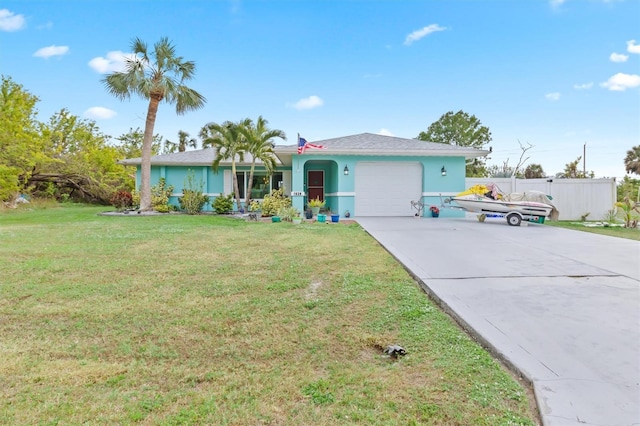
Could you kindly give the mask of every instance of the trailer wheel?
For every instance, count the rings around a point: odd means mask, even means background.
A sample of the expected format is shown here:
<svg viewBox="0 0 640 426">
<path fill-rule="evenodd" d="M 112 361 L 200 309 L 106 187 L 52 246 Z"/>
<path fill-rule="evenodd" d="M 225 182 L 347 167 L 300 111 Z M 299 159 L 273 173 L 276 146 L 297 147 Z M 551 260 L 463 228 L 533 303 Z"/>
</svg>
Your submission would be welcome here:
<svg viewBox="0 0 640 426">
<path fill-rule="evenodd" d="M 512 226 L 520 226 L 522 218 L 516 213 L 509 213 L 506 218 L 509 225 Z"/>
</svg>

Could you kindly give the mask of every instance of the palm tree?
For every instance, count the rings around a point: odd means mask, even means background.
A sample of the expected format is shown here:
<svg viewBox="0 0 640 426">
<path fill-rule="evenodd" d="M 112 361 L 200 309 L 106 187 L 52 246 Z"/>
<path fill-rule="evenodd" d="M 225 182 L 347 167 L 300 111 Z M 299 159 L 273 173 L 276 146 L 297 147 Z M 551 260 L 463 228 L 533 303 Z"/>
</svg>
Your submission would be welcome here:
<svg viewBox="0 0 640 426">
<path fill-rule="evenodd" d="M 632 147 L 628 152 L 624 160 L 625 167 L 625 171 L 629 173 L 633 173 L 639 175 L 640 175 L 640 145 Z"/>
<path fill-rule="evenodd" d="M 286 140 L 286 136 L 283 131 L 275 129 L 269 129 L 267 125 L 269 122 L 260 116 L 255 124 L 249 119 L 248 124 L 239 129 L 246 141 L 247 145 L 247 151 L 252 157 L 252 161 L 245 199 L 245 205 L 250 205 L 250 196 L 253 184 L 253 179 L 256 160 L 260 160 L 266 169 L 268 177 L 272 174 L 276 167 L 275 155 L 273 150 L 274 146 L 272 139 L 277 137 Z"/>
<path fill-rule="evenodd" d="M 132 93 L 149 100 L 144 132 L 141 167 L 140 210 L 145 211 L 151 210 L 150 174 L 151 168 L 151 149 L 154 127 L 159 103 L 164 100 L 168 103 L 176 105 L 176 113 L 180 115 L 192 110 L 196 110 L 204 106 L 206 99 L 196 91 L 186 86 L 184 82 L 192 79 L 195 71 L 195 62 L 187 61 L 176 55 L 175 46 L 164 36 L 154 46 L 154 50 L 150 53 L 146 44 L 138 38 L 133 40 L 131 48 L 134 56 L 125 60 L 125 71 L 112 73 L 102 80 L 108 92 L 121 100 L 129 99 Z"/>
<path fill-rule="evenodd" d="M 242 208 L 240 201 L 240 195 L 236 169 L 236 160 L 243 162 L 245 153 L 247 148 L 245 139 L 239 129 L 250 124 L 251 120 L 246 119 L 237 123 L 226 121 L 221 124 L 213 123 L 209 123 L 204 126 L 200 132 L 200 136 L 203 142 L 203 147 L 211 147 L 215 148 L 215 158 L 212 164 L 213 171 L 217 173 L 221 162 L 227 160 L 231 160 L 233 187 L 238 211 Z"/>
<path fill-rule="evenodd" d="M 185 152 L 187 147 L 197 148 L 197 139 L 193 138 L 189 138 L 190 134 L 186 132 L 181 130 L 178 133 L 179 137 L 179 141 L 177 143 L 171 141 L 167 139 L 165 142 L 165 152 L 172 153 L 176 152 L 176 148 L 180 152 Z"/>
</svg>

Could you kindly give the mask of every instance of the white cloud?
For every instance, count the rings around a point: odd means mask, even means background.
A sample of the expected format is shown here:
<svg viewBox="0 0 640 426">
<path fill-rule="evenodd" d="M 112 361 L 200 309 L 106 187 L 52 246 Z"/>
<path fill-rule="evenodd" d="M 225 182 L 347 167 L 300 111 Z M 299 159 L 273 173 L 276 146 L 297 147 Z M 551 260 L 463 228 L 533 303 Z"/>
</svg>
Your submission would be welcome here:
<svg viewBox="0 0 640 426">
<path fill-rule="evenodd" d="M 552 92 L 554 93 L 549 93 L 545 95 L 545 97 L 547 100 L 554 101 L 558 101 L 560 98 L 561 94 L 558 92 Z"/>
<path fill-rule="evenodd" d="M 240 0 L 231 0 L 230 3 L 230 8 L 229 10 L 231 14 L 236 14 L 240 12 L 242 7 L 242 1 Z"/>
<path fill-rule="evenodd" d="M 0 31 L 6 31 L 8 32 L 17 31 L 23 28 L 25 24 L 25 20 L 24 16 L 19 14 L 17 15 L 7 9 L 0 9 Z"/>
<path fill-rule="evenodd" d="M 69 46 L 57 46 L 53 45 L 51 46 L 45 47 L 37 50 L 32 56 L 37 57 L 48 58 L 54 56 L 63 56 L 69 52 Z"/>
<path fill-rule="evenodd" d="M 552 8 L 557 8 L 564 4 L 566 0 L 550 0 L 549 3 L 550 4 Z"/>
<path fill-rule="evenodd" d="M 84 112 L 84 117 L 92 119 L 109 119 L 117 115 L 115 111 L 102 107 L 91 107 Z"/>
<path fill-rule="evenodd" d="M 298 110 L 302 110 L 311 109 L 322 106 L 324 102 L 320 97 L 313 95 L 306 98 L 302 98 L 292 105 L 290 104 L 288 105 Z"/>
<path fill-rule="evenodd" d="M 381 135 L 390 136 L 395 136 L 391 131 L 385 128 L 381 128 L 378 132 L 377 134 Z"/>
<path fill-rule="evenodd" d="M 627 51 L 630 53 L 640 54 L 640 45 L 636 44 L 636 41 L 634 40 L 629 40 L 631 41 L 627 41 Z"/>
<path fill-rule="evenodd" d="M 404 42 L 405 45 L 409 45 L 416 41 L 417 41 L 430 34 L 439 31 L 443 31 L 447 29 L 446 27 L 442 27 L 437 24 L 432 24 L 419 30 L 413 32 L 407 36 Z"/>
<path fill-rule="evenodd" d="M 50 21 L 47 22 L 47 23 L 40 25 L 37 26 L 37 29 L 42 30 L 47 30 L 53 28 L 53 23 Z"/>
<path fill-rule="evenodd" d="M 601 86 L 613 91 L 624 91 L 628 89 L 640 86 L 640 75 L 630 74 L 618 73 L 608 79 L 607 81 L 600 84 Z"/>
<path fill-rule="evenodd" d="M 618 63 L 626 62 L 627 61 L 629 57 L 628 55 L 616 53 L 614 52 L 615 53 L 611 53 L 610 58 L 609 56 L 610 61 Z"/>
<path fill-rule="evenodd" d="M 88 64 L 92 69 L 99 73 L 104 74 L 112 72 L 123 72 L 125 69 L 125 62 L 126 58 L 133 59 L 134 55 L 130 53 L 124 53 L 120 51 L 111 51 L 106 54 L 106 57 L 96 57 L 90 60 Z"/>
<path fill-rule="evenodd" d="M 574 84 L 574 89 L 579 90 L 587 90 L 592 88 L 593 86 L 593 82 L 588 82 L 590 83 L 578 84 Z"/>
</svg>

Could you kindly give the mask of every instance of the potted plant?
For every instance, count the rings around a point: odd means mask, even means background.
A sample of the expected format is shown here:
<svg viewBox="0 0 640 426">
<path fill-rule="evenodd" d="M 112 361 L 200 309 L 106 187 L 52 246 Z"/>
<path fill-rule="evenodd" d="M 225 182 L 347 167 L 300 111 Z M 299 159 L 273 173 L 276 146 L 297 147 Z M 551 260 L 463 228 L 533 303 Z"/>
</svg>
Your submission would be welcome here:
<svg viewBox="0 0 640 426">
<path fill-rule="evenodd" d="M 317 198 L 310 200 L 308 204 L 311 209 L 313 214 L 316 216 L 319 214 L 320 208 L 324 207 L 326 201 L 322 200 L 320 200 L 317 196 Z"/>
<path fill-rule="evenodd" d="M 299 217 L 299 212 L 296 208 L 292 206 L 287 206 L 289 207 L 281 207 L 278 211 L 276 215 L 280 217 L 282 221 L 291 222 L 292 222 L 294 218 Z"/>
<path fill-rule="evenodd" d="M 439 217 L 440 210 L 439 209 L 437 206 L 430 206 L 429 210 L 430 210 L 432 217 Z"/>
</svg>

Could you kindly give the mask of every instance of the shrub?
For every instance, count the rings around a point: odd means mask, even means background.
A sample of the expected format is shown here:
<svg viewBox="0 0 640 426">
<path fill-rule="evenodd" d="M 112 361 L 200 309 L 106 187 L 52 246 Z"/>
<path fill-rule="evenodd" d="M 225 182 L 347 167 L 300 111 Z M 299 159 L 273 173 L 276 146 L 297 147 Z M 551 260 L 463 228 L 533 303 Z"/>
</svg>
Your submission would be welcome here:
<svg viewBox="0 0 640 426">
<path fill-rule="evenodd" d="M 300 214 L 298 210 L 294 207 L 292 206 L 288 206 L 290 207 L 282 207 L 278 210 L 277 214 L 281 219 L 283 221 L 287 221 L 291 222 L 294 217 L 298 217 Z"/>
<path fill-rule="evenodd" d="M 316 199 L 310 199 L 308 203 L 311 208 L 317 207 L 321 208 L 325 206 L 325 201 L 318 198 L 314 198 Z"/>
<path fill-rule="evenodd" d="M 229 194 L 225 196 L 221 195 L 216 197 L 212 204 L 212 206 L 216 213 L 221 214 L 226 214 L 232 211 L 234 202 L 233 198 L 233 194 Z"/>
<path fill-rule="evenodd" d="M 640 216 L 637 215 L 640 213 L 640 208 L 631 200 L 629 196 L 626 196 L 622 202 L 618 202 L 614 205 L 619 208 L 620 208 L 626 228 L 636 228 L 639 220 L 640 220 Z"/>
<path fill-rule="evenodd" d="M 203 194 L 203 181 L 195 182 L 195 177 L 193 172 L 190 169 L 185 180 L 185 187 L 183 190 L 183 196 L 179 198 L 180 208 L 188 214 L 192 215 L 199 214 L 207 203 L 209 202 L 209 198 Z"/>
<path fill-rule="evenodd" d="M 131 194 L 132 194 L 132 207 L 136 209 L 138 209 L 140 205 L 140 194 L 138 191 L 134 190 L 133 190 Z"/>
<path fill-rule="evenodd" d="M 153 210 L 163 213 L 167 213 L 172 209 L 169 203 L 169 198 L 173 192 L 174 188 L 172 185 L 166 186 L 166 182 L 165 178 L 160 178 L 157 184 L 151 187 L 151 203 Z"/>
<path fill-rule="evenodd" d="M 284 188 L 279 188 L 281 189 L 274 190 L 269 194 L 264 197 L 262 204 L 262 216 L 271 216 L 276 215 L 281 208 L 291 207 L 291 199 L 284 194 Z"/>
<path fill-rule="evenodd" d="M 252 200 L 249 206 L 249 211 L 251 212 L 255 212 L 263 210 L 260 202 L 256 200 Z"/>
<path fill-rule="evenodd" d="M 199 214 L 207 203 L 209 202 L 209 198 L 198 191 L 183 189 L 183 196 L 179 198 L 180 208 L 188 214 L 193 215 Z"/>
<path fill-rule="evenodd" d="M 123 210 L 127 208 L 131 208 L 133 205 L 133 196 L 129 191 L 125 191 L 121 190 L 122 191 L 117 191 L 113 193 L 110 199 L 111 204 L 119 210 Z"/>
</svg>

